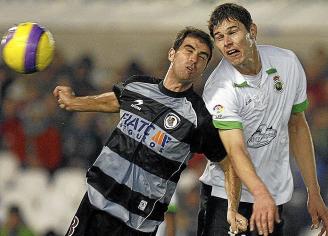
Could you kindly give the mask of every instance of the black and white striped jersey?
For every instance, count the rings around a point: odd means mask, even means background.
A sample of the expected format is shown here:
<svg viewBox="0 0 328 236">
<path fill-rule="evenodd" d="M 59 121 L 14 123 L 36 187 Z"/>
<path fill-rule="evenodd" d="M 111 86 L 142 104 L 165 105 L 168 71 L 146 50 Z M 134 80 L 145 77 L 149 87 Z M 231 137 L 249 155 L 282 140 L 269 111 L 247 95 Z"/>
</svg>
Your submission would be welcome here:
<svg viewBox="0 0 328 236">
<path fill-rule="evenodd" d="M 178 182 L 181 173 L 184 169 L 193 152 L 203 153 L 212 161 L 221 161 L 226 155 L 225 150 L 203 101 L 192 89 L 182 92 L 174 92 L 166 89 L 161 80 L 145 76 L 134 76 L 122 83 L 114 86 L 114 92 L 120 104 L 120 121 L 94 164 L 87 172 L 88 195 L 91 203 L 96 207 L 120 219 L 130 227 L 145 232 L 152 232 L 163 221 L 164 215 Z"/>
</svg>

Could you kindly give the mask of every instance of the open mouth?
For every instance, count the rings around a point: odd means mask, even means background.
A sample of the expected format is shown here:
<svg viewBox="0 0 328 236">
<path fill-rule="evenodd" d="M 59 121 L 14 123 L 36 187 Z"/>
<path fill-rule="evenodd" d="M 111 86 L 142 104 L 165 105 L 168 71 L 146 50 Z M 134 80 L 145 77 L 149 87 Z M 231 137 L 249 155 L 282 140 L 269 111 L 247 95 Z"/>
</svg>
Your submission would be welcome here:
<svg viewBox="0 0 328 236">
<path fill-rule="evenodd" d="M 194 67 L 192 66 L 188 66 L 186 67 L 187 69 L 190 73 L 194 71 Z"/>
<path fill-rule="evenodd" d="M 235 56 L 239 55 L 240 51 L 235 49 L 230 49 L 232 50 L 227 50 L 226 53 L 228 56 Z"/>
</svg>

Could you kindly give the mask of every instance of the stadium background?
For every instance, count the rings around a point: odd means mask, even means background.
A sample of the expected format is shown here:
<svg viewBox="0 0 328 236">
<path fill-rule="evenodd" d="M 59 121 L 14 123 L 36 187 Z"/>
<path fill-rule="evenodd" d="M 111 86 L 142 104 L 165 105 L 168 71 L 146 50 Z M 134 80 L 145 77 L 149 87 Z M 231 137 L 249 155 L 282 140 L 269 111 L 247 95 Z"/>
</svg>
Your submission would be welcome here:
<svg viewBox="0 0 328 236">
<path fill-rule="evenodd" d="M 56 57 L 50 68 L 43 72 L 32 75 L 21 75 L 13 73 L 0 62 L 0 103 L 0 226 L 6 222 L 8 208 L 14 204 L 20 208 L 26 223 L 37 235 L 50 235 L 50 231 L 60 236 L 65 232 L 84 192 L 84 178 L 86 170 L 94 160 L 118 119 L 117 115 L 89 113 L 68 113 L 58 109 L 51 90 L 58 84 L 70 84 L 78 95 L 93 94 L 111 90 L 113 84 L 123 80 L 129 75 L 143 73 L 163 77 L 168 65 L 167 52 L 178 30 L 190 25 L 207 30 L 206 25 L 209 16 L 214 7 L 224 1 L 204 0 L 93 0 L 55 0 L 0 0 L 0 30 L 2 34 L 14 24 L 26 21 L 35 21 L 47 27 L 53 34 L 56 41 Z M 269 44 L 291 49 L 299 56 L 307 73 L 308 83 L 308 94 L 311 106 L 307 111 L 307 115 L 316 148 L 318 175 L 324 200 L 328 203 L 328 28 L 328 1 L 279 0 L 275 1 L 246 0 L 234 1 L 243 5 L 251 12 L 254 21 L 258 26 L 258 44 Z M 197 179 L 204 166 L 204 159 L 198 155 L 190 163 L 190 169 L 185 172 L 178 191 L 178 236 L 194 235 L 198 202 L 198 188 Z M 306 192 L 299 173 L 292 164 L 295 186 L 295 191 L 292 200 L 285 209 L 287 235 L 311 235 L 307 230 L 310 220 L 306 210 Z M 217 51 L 204 77 L 208 75 L 219 61 Z M 206 79 L 195 86 L 199 94 Z"/>
</svg>

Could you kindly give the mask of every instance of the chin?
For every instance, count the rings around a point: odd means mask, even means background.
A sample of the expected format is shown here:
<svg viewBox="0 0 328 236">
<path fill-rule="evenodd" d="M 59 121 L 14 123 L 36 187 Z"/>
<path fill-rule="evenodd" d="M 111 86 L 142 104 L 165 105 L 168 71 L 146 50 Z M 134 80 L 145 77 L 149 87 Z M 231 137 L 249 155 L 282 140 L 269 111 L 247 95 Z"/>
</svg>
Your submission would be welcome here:
<svg viewBox="0 0 328 236">
<path fill-rule="evenodd" d="M 230 61 L 231 64 L 236 67 L 240 67 L 244 65 L 244 60 L 238 59 L 236 60 Z"/>
</svg>

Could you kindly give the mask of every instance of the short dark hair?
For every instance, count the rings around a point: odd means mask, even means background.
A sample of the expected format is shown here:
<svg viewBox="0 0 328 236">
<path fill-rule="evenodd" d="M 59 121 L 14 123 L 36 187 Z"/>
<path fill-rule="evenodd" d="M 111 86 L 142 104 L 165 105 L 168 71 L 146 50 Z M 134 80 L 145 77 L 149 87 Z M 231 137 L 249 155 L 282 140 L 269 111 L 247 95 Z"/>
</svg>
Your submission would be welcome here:
<svg viewBox="0 0 328 236">
<path fill-rule="evenodd" d="M 207 64 L 210 60 L 211 60 L 213 48 L 213 43 L 210 36 L 205 32 L 199 29 L 192 27 L 187 27 L 182 30 L 178 32 L 175 40 L 172 46 L 172 47 L 175 51 L 179 49 L 186 37 L 193 37 L 199 39 L 199 40 L 207 45 L 210 51 L 210 53 Z"/>
<path fill-rule="evenodd" d="M 233 3 L 227 3 L 219 5 L 215 8 L 210 17 L 210 19 L 208 23 L 208 26 L 211 36 L 214 37 L 213 30 L 216 25 L 221 22 L 225 20 L 237 20 L 241 22 L 245 27 L 248 31 L 250 31 L 250 27 L 252 23 L 253 23 L 252 18 L 248 10 L 241 6 Z"/>
</svg>

